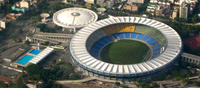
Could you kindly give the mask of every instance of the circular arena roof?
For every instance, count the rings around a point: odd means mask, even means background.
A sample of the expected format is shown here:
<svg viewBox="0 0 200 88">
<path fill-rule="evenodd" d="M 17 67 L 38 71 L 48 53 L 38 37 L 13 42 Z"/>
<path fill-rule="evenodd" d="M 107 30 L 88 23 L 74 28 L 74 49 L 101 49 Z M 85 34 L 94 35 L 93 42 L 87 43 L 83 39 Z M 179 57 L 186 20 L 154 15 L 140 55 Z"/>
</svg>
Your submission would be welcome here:
<svg viewBox="0 0 200 88">
<path fill-rule="evenodd" d="M 95 22 L 98 18 L 97 14 L 94 12 L 90 10 L 83 8 L 68 8 L 60 10 L 55 13 L 54 12 L 53 18 L 53 22 L 56 24 L 65 28 L 74 28 L 74 27 L 78 28 L 86 26 L 91 23 Z"/>
<path fill-rule="evenodd" d="M 89 25 L 88 26 L 83 28 L 75 34 L 70 43 L 70 52 L 75 63 L 77 64 L 84 69 L 101 75 L 123 77 L 128 75 L 135 76 L 139 76 L 151 73 L 159 70 L 164 67 L 165 67 L 174 61 L 181 51 L 182 47 L 182 41 L 180 37 L 176 31 L 169 26 L 161 22 L 154 20 L 146 18 L 138 17 L 113 17 L 111 18 L 105 19 Z M 89 36 L 94 32 L 99 29 L 112 24 L 116 24 L 119 23 L 130 23 L 141 24 L 153 27 L 160 31 L 165 37 L 167 42 L 166 48 L 164 52 L 159 55 L 159 56 L 145 62 L 140 63 L 136 64 L 124 65 L 115 64 L 107 63 L 97 59 L 90 55 L 88 51 L 86 46 L 86 42 Z"/>
</svg>

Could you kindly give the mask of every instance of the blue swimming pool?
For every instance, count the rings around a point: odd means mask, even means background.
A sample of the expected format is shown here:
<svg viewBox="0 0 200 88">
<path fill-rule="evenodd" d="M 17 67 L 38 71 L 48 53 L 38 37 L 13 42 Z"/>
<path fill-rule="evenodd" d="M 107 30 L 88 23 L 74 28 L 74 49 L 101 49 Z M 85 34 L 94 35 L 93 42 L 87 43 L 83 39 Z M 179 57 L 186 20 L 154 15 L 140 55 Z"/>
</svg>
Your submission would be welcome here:
<svg viewBox="0 0 200 88">
<path fill-rule="evenodd" d="M 21 65 L 25 65 L 32 59 L 33 59 L 34 56 L 26 55 L 25 56 L 18 60 L 16 63 Z"/>
<path fill-rule="evenodd" d="M 32 49 L 29 53 L 36 55 L 38 55 L 41 51 L 36 49 Z"/>
</svg>

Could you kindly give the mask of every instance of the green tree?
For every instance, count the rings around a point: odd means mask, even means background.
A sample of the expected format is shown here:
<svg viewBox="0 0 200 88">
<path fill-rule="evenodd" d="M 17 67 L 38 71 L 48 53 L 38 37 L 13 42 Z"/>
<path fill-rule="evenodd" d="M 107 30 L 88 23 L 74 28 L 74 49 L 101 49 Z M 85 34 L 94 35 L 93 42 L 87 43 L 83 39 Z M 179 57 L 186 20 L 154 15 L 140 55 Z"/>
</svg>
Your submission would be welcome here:
<svg viewBox="0 0 200 88">
<path fill-rule="evenodd" d="M 48 7 L 49 5 L 47 1 L 46 0 L 42 0 L 44 1 L 40 2 L 39 6 L 38 4 L 38 9 L 42 11 L 43 12 L 48 12 L 49 8 Z"/>
<path fill-rule="evenodd" d="M 73 7 L 73 5 L 71 4 L 67 4 L 59 2 L 55 2 L 57 3 L 53 3 L 51 6 L 51 10 L 54 12 L 61 9 L 66 8 Z"/>
<path fill-rule="evenodd" d="M 196 86 L 200 87 L 200 82 L 196 82 L 194 83 L 195 85 Z"/>
<path fill-rule="evenodd" d="M 191 81 L 187 78 L 183 78 L 182 80 L 181 78 L 181 82 L 187 84 Z"/>
<path fill-rule="evenodd" d="M 151 86 L 146 82 L 141 82 L 140 84 L 139 82 L 139 87 L 145 88 L 149 88 Z"/>
<path fill-rule="evenodd" d="M 53 84 L 53 82 L 52 81 L 48 81 L 43 84 L 43 88 L 52 88 Z"/>
<path fill-rule="evenodd" d="M 0 88 L 7 88 L 9 86 L 0 81 Z"/>
<path fill-rule="evenodd" d="M 122 85 L 122 88 L 130 88 L 126 85 Z"/>
<path fill-rule="evenodd" d="M 80 79 L 82 77 L 78 74 L 80 73 L 71 73 L 69 79 L 74 80 Z"/>
<path fill-rule="evenodd" d="M 20 76 L 19 79 L 18 78 L 15 86 L 15 88 L 28 88 L 23 81 L 23 78 L 21 77 Z"/>
<path fill-rule="evenodd" d="M 138 12 L 141 13 L 145 12 L 147 7 L 150 0 L 145 0 L 143 4 L 139 6 Z"/>
<path fill-rule="evenodd" d="M 62 88 L 62 85 L 55 84 L 51 87 L 54 88 Z"/>
<path fill-rule="evenodd" d="M 42 73 L 43 71 L 42 67 L 41 67 L 38 65 L 33 64 L 31 65 L 26 68 L 25 67 L 25 71 L 29 74 L 28 75 L 31 80 L 38 81 L 42 80 L 41 76 L 40 75 L 41 71 Z"/>
<path fill-rule="evenodd" d="M 43 86 L 42 88 L 62 88 L 62 85 L 55 84 L 53 81 L 46 81 Z"/>
<path fill-rule="evenodd" d="M 153 88 L 158 88 L 159 86 L 157 83 L 153 82 L 152 85 Z"/>
<path fill-rule="evenodd" d="M 5 13 L 7 13 L 11 12 L 11 10 L 12 4 L 7 4 L 5 8 Z"/>
<path fill-rule="evenodd" d="M 191 19 L 192 23 L 195 23 L 199 21 L 199 19 L 198 15 L 194 15 Z"/>
<path fill-rule="evenodd" d="M 120 82 L 115 82 L 116 87 L 117 86 L 120 86 Z"/>
<path fill-rule="evenodd" d="M 39 24 L 35 27 L 40 28 L 40 30 L 45 29 L 46 28 L 46 24 Z"/>
<path fill-rule="evenodd" d="M 30 45 L 31 42 L 28 40 L 26 40 L 25 43 L 26 45 Z"/>
</svg>

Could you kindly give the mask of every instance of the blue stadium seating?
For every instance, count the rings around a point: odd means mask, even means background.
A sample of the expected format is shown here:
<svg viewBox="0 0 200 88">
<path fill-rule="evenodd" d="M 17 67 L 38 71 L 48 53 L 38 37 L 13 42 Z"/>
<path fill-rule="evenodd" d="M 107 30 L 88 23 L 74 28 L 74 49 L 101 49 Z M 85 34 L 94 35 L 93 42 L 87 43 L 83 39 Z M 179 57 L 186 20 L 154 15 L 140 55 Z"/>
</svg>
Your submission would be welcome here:
<svg viewBox="0 0 200 88">
<path fill-rule="evenodd" d="M 131 38 L 136 38 L 137 33 L 131 33 Z"/>
<path fill-rule="evenodd" d="M 120 33 L 112 34 L 112 37 L 116 39 L 136 39 L 144 41 L 149 44 L 152 45 L 153 52 L 153 56 L 152 56 L 153 58 L 158 56 L 160 53 L 160 44 L 153 38 L 147 35 L 139 34 L 140 33 L 129 32 L 131 33 L 127 32 L 124 32 Z M 109 36 L 107 36 L 100 39 L 100 40 L 93 44 L 93 45 L 90 50 L 91 55 L 97 58 L 99 57 L 98 55 L 100 51 L 100 49 L 104 47 L 105 45 L 113 41 L 111 37 Z"/>
<path fill-rule="evenodd" d="M 151 45 L 155 43 L 155 39 L 151 38 L 145 41 Z"/>
<path fill-rule="evenodd" d="M 152 38 L 146 35 L 141 39 L 144 41 L 150 38 Z"/>
<path fill-rule="evenodd" d="M 106 37 L 108 43 L 112 42 L 113 41 L 112 38 L 108 37 Z"/>
<path fill-rule="evenodd" d="M 120 40 L 121 39 L 125 38 L 124 37 L 124 33 L 119 33 Z"/>
<path fill-rule="evenodd" d="M 132 34 L 127 32 L 125 34 L 125 38 L 130 38 L 130 34 Z"/>
<path fill-rule="evenodd" d="M 112 36 L 116 39 L 117 39 L 117 34 L 113 34 Z"/>
<path fill-rule="evenodd" d="M 139 40 L 143 37 L 143 34 L 138 34 L 136 38 Z"/>
</svg>

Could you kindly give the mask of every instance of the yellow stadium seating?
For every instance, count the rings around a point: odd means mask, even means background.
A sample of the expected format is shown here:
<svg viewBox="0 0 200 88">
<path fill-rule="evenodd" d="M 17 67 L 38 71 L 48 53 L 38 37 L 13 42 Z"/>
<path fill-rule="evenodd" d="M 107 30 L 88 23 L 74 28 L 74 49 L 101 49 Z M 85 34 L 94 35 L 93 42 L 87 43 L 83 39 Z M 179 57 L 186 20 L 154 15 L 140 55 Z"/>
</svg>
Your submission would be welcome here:
<svg viewBox="0 0 200 88">
<path fill-rule="evenodd" d="M 110 26 L 106 27 L 103 29 L 106 34 L 109 35 L 114 33 L 127 32 L 134 32 L 135 30 L 135 25 L 133 24 L 117 24 Z"/>
</svg>

